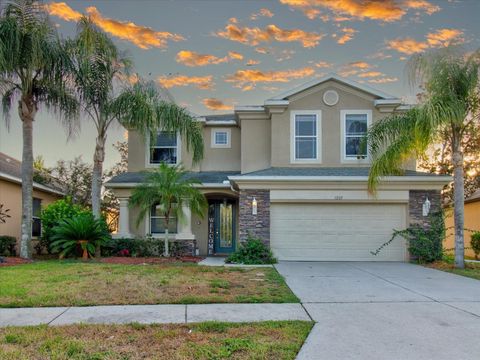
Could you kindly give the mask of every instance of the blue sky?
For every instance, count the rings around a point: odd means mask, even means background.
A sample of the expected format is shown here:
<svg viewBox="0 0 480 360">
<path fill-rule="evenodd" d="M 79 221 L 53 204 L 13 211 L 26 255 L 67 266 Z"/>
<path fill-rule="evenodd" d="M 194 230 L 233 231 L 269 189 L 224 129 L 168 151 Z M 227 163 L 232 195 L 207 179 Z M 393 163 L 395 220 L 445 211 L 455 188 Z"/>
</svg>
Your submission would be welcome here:
<svg viewBox="0 0 480 360">
<path fill-rule="evenodd" d="M 405 74 L 405 63 L 409 56 L 454 42 L 463 43 L 467 49 L 479 48 L 480 23 L 477 18 L 480 13 L 480 1 L 387 0 L 383 1 L 353 0 L 334 1 L 330 0 L 212 1 L 111 1 L 83 1 L 47 2 L 51 18 L 63 36 L 73 36 L 76 28 L 75 20 L 82 14 L 89 14 L 100 27 L 110 34 L 120 49 L 125 50 L 132 59 L 139 74 L 166 86 L 177 102 L 198 114 L 221 113 L 230 112 L 234 105 L 257 104 L 278 93 L 330 72 L 334 72 L 412 102 L 415 94 L 408 84 Z M 49 166 L 59 159 L 70 159 L 81 154 L 86 162 L 92 158 L 95 133 L 86 118 L 79 135 L 67 141 L 65 133 L 53 116 L 40 111 L 34 126 L 34 155 L 43 155 Z M 17 113 L 12 113 L 10 132 L 0 123 L 0 151 L 21 158 L 21 126 Z M 124 131 L 120 126 L 109 132 L 108 144 L 123 139 Z M 109 144 L 105 163 L 109 166 L 119 158 Z"/>
</svg>

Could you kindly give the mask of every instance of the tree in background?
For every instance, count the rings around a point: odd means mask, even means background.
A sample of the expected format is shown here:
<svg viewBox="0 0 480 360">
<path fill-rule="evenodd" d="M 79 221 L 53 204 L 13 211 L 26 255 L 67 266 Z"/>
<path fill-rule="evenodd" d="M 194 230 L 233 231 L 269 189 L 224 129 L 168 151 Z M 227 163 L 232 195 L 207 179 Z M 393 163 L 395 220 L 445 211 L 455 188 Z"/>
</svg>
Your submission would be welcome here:
<svg viewBox="0 0 480 360">
<path fill-rule="evenodd" d="M 455 267 L 464 269 L 464 148 L 461 143 L 468 128 L 479 125 L 479 85 L 480 51 L 467 55 L 458 48 L 447 48 L 413 56 L 408 63 L 412 84 L 422 83 L 425 90 L 421 104 L 404 113 L 395 114 L 375 123 L 368 132 L 368 143 L 373 160 L 369 176 L 369 189 L 374 191 L 381 177 L 393 174 L 398 174 L 405 160 L 412 157 L 421 158 L 432 144 L 437 144 L 443 135 L 449 139 L 451 158 L 451 164 L 454 180 L 453 188 L 455 240 Z"/>
<path fill-rule="evenodd" d="M 22 162 L 22 218 L 20 248 L 20 257 L 25 258 L 31 258 L 33 170 L 33 148 L 32 144 L 33 124 L 40 105 L 44 105 L 48 109 L 59 115 L 64 124 L 71 130 L 77 115 L 78 104 L 68 87 L 72 83 L 66 79 L 70 68 L 69 58 L 58 37 L 55 26 L 50 23 L 41 3 L 31 0 L 18 0 L 1 4 L 0 25 L 0 92 L 3 112 L 7 121 L 14 103 L 18 100 L 18 114 L 22 124 L 23 143 Z"/>
<path fill-rule="evenodd" d="M 471 196 L 480 186 L 480 126 L 472 122 L 466 126 L 462 137 L 461 144 L 464 154 L 464 195 L 465 199 Z M 446 175 L 453 175 L 452 150 L 451 138 L 446 130 L 440 132 L 439 140 L 437 144 L 429 149 L 428 154 L 425 154 L 420 160 L 418 167 L 431 173 Z M 442 194 L 444 204 L 452 203 L 453 199 L 453 184 L 449 184 L 445 188 Z"/>
<path fill-rule="evenodd" d="M 183 208 L 186 204 L 192 213 L 197 215 L 203 217 L 208 206 L 206 198 L 195 185 L 201 184 L 197 180 L 187 177 L 186 171 L 180 166 L 173 166 L 163 163 L 161 163 L 158 169 L 150 172 L 145 172 L 145 179 L 143 183 L 134 188 L 130 200 L 130 207 L 138 206 L 140 210 L 137 220 L 137 225 L 148 215 L 154 206 L 159 215 L 164 217 L 165 249 L 164 256 L 169 256 L 169 228 L 171 219 L 174 218 L 180 221 L 184 218 Z"/>
</svg>

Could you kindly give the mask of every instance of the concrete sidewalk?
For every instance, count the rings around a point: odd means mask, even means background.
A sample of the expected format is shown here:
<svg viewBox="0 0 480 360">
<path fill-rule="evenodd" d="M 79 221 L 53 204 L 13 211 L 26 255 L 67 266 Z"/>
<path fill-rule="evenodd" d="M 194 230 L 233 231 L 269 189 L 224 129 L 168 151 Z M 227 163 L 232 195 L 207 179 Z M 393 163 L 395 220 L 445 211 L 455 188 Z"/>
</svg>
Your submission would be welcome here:
<svg viewBox="0 0 480 360">
<path fill-rule="evenodd" d="M 289 303 L 285 304 L 205 304 L 183 305 L 138 305 L 114 306 L 66 307 L 0 309 L 0 327 L 9 326 L 21 326 L 47 324 L 52 325 L 62 325 L 82 323 L 93 324 L 122 324 L 135 322 L 144 324 L 155 323 L 192 323 L 208 321 L 237 322 L 254 322 L 274 320 L 300 320 L 311 321 L 311 319 L 301 304 Z"/>
</svg>

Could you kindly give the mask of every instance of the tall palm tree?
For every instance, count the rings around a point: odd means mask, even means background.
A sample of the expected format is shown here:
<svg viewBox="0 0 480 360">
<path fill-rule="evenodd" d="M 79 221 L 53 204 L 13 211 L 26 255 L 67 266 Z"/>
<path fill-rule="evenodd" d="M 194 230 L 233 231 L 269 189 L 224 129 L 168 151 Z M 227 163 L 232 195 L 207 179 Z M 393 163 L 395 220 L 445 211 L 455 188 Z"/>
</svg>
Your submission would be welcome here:
<svg viewBox="0 0 480 360">
<path fill-rule="evenodd" d="M 417 158 L 424 155 L 430 145 L 435 144 L 442 132 L 447 131 L 451 139 L 451 148 L 454 183 L 455 267 L 464 268 L 464 181 L 462 136 L 472 123 L 479 124 L 479 96 L 480 92 L 479 73 L 479 51 L 469 55 L 464 54 L 459 48 L 448 48 L 412 57 L 409 62 L 408 68 L 412 84 L 421 84 L 424 88 L 421 104 L 402 114 L 396 114 L 374 124 L 368 134 L 368 142 L 373 160 L 369 178 L 369 190 L 375 189 L 380 177 L 394 173 L 399 173 L 401 166 L 405 160 L 413 156 Z"/>
<path fill-rule="evenodd" d="M 32 139 L 33 125 L 39 107 L 42 103 L 47 109 L 59 114 L 64 123 L 72 130 L 75 122 L 70 121 L 76 119 L 78 106 L 75 98 L 69 90 L 70 83 L 67 76 L 70 65 L 69 59 L 54 27 L 49 21 L 42 5 L 35 1 L 29 0 L 18 0 L 9 2 L 2 6 L 0 17 L 0 95 L 2 99 L 2 109 L 8 124 L 9 116 L 15 101 L 18 100 L 18 115 L 22 122 L 23 142 L 22 167 L 22 217 L 20 251 L 20 256 L 24 258 L 31 257 L 33 159 Z"/>
<path fill-rule="evenodd" d="M 203 140 L 200 126 L 184 108 L 163 99 L 160 92 L 153 82 L 145 82 L 134 75 L 132 80 L 131 72 L 132 64 L 128 58 L 120 53 L 109 37 L 103 32 L 86 16 L 79 21 L 77 37 L 68 44 L 75 64 L 75 80 L 82 106 L 86 116 L 92 120 L 97 130 L 96 144 L 93 159 L 92 194 L 92 210 L 95 217 L 101 217 L 101 194 L 103 166 L 105 155 L 105 147 L 108 131 L 115 122 L 119 123 L 128 129 L 136 130 L 145 136 L 154 136 L 158 130 L 162 128 L 167 131 L 178 131 L 186 140 L 187 147 L 192 149 L 194 162 L 198 162 L 203 157 Z"/>
<path fill-rule="evenodd" d="M 137 226 L 150 212 L 153 206 L 157 208 L 164 218 L 165 238 L 165 248 L 164 255 L 169 257 L 169 231 L 170 219 L 173 217 L 181 221 L 185 214 L 183 212 L 183 206 L 187 205 L 193 214 L 203 217 L 208 206 L 206 197 L 194 186 L 201 183 L 197 180 L 187 177 L 187 172 L 179 165 L 173 166 L 161 163 L 158 169 L 150 172 L 145 172 L 145 179 L 143 183 L 134 188 L 130 201 L 130 207 L 138 206 L 140 210 L 137 220 Z"/>
</svg>

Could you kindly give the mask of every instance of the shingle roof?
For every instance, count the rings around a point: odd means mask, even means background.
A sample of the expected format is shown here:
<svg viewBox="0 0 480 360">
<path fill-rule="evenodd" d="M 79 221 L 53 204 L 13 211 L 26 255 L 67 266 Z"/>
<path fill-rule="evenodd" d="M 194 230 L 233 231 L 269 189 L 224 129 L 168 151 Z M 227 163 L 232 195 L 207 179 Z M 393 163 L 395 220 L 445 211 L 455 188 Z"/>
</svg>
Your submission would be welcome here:
<svg viewBox="0 0 480 360">
<path fill-rule="evenodd" d="M 206 115 L 205 117 L 206 121 L 232 121 L 236 120 L 235 114 L 222 114 L 220 115 Z"/>
<path fill-rule="evenodd" d="M 22 172 L 22 162 L 4 153 L 0 152 L 0 173 L 2 173 L 13 178 L 18 179 L 19 182 L 21 182 Z M 42 186 L 52 190 L 53 192 L 57 193 L 63 191 L 58 183 L 58 180 L 52 177 L 51 182 L 45 184 L 43 183 L 38 183 L 34 182 L 34 187 Z"/>
<path fill-rule="evenodd" d="M 203 183 L 216 183 L 221 184 L 225 181 L 228 181 L 228 176 L 232 176 L 239 175 L 239 172 L 231 171 L 224 172 L 214 171 L 209 171 L 207 172 L 188 172 L 185 178 L 191 179 L 195 179 Z M 126 173 L 120 174 L 114 177 L 107 182 L 107 184 L 137 183 L 141 183 L 145 178 L 145 172 L 128 172 Z"/>
<path fill-rule="evenodd" d="M 480 201 L 480 189 L 478 189 L 469 197 L 465 200 L 466 203 L 473 202 L 475 202 Z"/>
<path fill-rule="evenodd" d="M 325 167 L 311 168 L 289 167 L 290 168 L 282 167 L 272 167 L 267 169 L 242 174 L 241 176 L 368 176 L 370 168 L 368 167 Z M 430 176 L 434 177 L 439 176 L 435 174 L 406 170 L 403 175 L 406 176 Z"/>
</svg>

